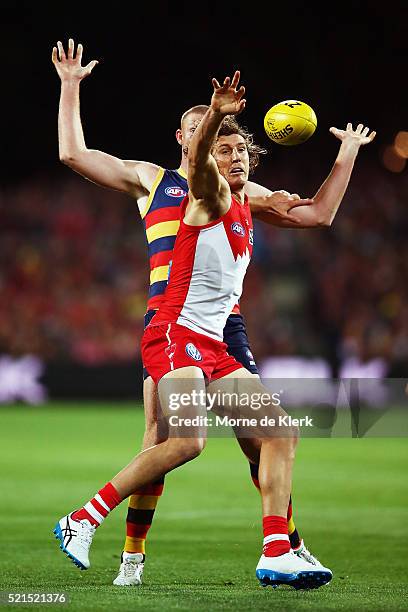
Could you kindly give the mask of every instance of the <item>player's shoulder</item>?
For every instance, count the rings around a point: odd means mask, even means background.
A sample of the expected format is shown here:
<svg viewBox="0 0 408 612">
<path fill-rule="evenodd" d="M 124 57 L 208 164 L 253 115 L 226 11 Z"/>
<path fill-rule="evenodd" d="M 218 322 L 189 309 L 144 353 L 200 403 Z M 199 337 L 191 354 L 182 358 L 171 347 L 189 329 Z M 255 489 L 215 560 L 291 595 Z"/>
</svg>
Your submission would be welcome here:
<svg viewBox="0 0 408 612">
<path fill-rule="evenodd" d="M 137 170 L 140 178 L 149 192 L 160 183 L 165 183 L 170 189 L 173 184 L 175 189 L 175 190 L 180 189 L 186 190 L 187 180 L 187 175 L 182 168 L 174 169 L 166 168 L 159 165 L 148 162 L 141 162 L 142 165 L 139 166 Z"/>
<path fill-rule="evenodd" d="M 149 192 L 150 192 L 159 176 L 162 176 L 165 170 L 159 165 L 151 162 L 143 161 L 136 161 L 132 163 L 134 169 L 137 174 L 139 183 Z"/>
</svg>

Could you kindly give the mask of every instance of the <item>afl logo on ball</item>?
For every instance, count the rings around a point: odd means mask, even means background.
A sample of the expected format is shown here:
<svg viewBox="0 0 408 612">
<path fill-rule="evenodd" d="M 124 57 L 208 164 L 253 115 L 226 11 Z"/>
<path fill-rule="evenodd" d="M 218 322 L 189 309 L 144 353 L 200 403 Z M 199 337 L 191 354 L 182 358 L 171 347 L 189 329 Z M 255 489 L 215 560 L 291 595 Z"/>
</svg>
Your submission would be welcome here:
<svg viewBox="0 0 408 612">
<path fill-rule="evenodd" d="M 202 359 L 201 353 L 199 351 L 195 346 L 193 343 L 188 343 L 185 348 L 186 354 L 190 357 L 196 361 L 201 361 Z"/>
<path fill-rule="evenodd" d="M 166 195 L 177 198 L 184 197 L 186 196 L 186 192 L 181 188 L 176 186 L 171 186 L 173 187 L 167 187 L 165 190 Z"/>
<path fill-rule="evenodd" d="M 243 226 L 238 222 L 234 222 L 231 226 L 231 229 L 233 233 L 241 237 L 244 237 L 245 235 L 245 230 Z"/>
</svg>

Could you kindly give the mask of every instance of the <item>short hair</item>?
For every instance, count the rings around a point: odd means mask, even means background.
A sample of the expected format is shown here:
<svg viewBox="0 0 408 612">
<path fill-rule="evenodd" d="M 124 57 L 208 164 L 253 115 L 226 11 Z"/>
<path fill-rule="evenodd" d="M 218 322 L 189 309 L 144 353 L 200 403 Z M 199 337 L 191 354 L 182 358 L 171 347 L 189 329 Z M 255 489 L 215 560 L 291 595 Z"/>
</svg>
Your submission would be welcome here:
<svg viewBox="0 0 408 612">
<path fill-rule="evenodd" d="M 181 117 L 180 125 L 182 125 L 184 121 L 190 114 L 195 113 L 204 115 L 210 107 L 207 105 L 196 105 L 185 111 Z"/>
<path fill-rule="evenodd" d="M 249 172 L 252 174 L 260 162 L 260 154 L 267 154 L 267 150 L 256 144 L 253 139 L 253 134 L 251 134 L 246 126 L 241 126 L 233 115 L 227 115 L 224 119 L 219 129 L 217 137 L 224 136 L 228 136 L 234 134 L 239 134 L 244 138 L 247 148 L 249 156 Z"/>
</svg>

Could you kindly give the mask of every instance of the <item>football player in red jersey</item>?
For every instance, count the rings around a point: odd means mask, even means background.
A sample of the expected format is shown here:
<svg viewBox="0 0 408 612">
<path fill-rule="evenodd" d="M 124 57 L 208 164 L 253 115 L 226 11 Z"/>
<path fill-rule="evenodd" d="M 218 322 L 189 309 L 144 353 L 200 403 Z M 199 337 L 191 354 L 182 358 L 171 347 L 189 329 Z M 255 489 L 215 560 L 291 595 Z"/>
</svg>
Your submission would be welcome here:
<svg viewBox="0 0 408 612">
<path fill-rule="evenodd" d="M 96 62 L 91 62 L 84 69 L 81 65 L 82 47 L 78 46 L 78 52 L 74 58 L 73 41 L 70 39 L 67 58 L 60 42 L 59 47 L 60 58 L 57 57 L 57 50 L 53 49 L 53 60 L 62 81 L 62 85 L 59 122 L 61 158 L 77 171 L 99 184 L 124 191 L 137 198 L 142 214 L 148 212 L 149 196 L 157 185 L 157 178 L 161 169 L 152 163 L 123 161 L 98 151 L 88 150 L 85 146 L 79 112 L 79 82 L 90 73 Z M 309 200 L 298 202 L 296 196 L 292 197 L 282 192 L 272 193 L 254 184 L 249 184 L 248 193 L 258 194 L 258 198 L 252 198 L 252 209 L 257 211 L 260 217 L 277 225 L 297 227 L 311 227 L 330 223 L 341 200 L 342 195 L 337 186 L 337 194 L 331 193 L 323 186 L 318 195 L 316 205 Z M 196 107 L 182 119 L 182 129 L 177 132 L 177 137 L 182 147 L 182 163 L 180 169 L 184 169 L 187 162 L 188 143 L 205 107 Z M 144 445 L 149 446 L 157 441 L 155 389 L 150 378 L 145 385 L 145 407 L 148 425 Z M 151 487 L 145 493 L 146 498 L 155 499 L 163 484 L 158 481 L 154 492 Z M 130 544 L 145 542 L 143 538 L 129 536 Z M 141 499 L 144 492 L 139 490 L 134 499 Z M 297 216 L 295 205 L 302 204 Z M 342 180 L 346 186 L 348 178 Z M 134 509 L 130 503 L 129 512 Z M 167 236 L 159 236 L 158 240 Z"/>
</svg>

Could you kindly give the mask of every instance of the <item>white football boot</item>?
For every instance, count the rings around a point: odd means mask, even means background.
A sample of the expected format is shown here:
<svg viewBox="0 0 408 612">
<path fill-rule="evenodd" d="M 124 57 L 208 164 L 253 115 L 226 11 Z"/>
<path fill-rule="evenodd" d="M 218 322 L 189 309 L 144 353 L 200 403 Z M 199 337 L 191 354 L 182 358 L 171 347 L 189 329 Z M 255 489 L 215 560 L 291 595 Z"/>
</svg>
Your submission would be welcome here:
<svg viewBox="0 0 408 612">
<path fill-rule="evenodd" d="M 53 532 L 56 538 L 60 540 L 60 548 L 73 562 L 80 570 L 85 570 L 90 567 L 89 556 L 89 551 L 95 531 L 96 527 L 92 525 L 89 521 L 85 519 L 78 521 L 72 519 L 72 513 L 58 520 Z"/>
<path fill-rule="evenodd" d="M 295 549 L 293 549 L 293 552 L 300 558 L 316 566 L 317 567 L 323 567 L 321 563 L 307 548 L 304 543 L 304 542 L 303 538 L 299 547 Z"/>
<path fill-rule="evenodd" d="M 292 551 L 276 557 L 267 557 L 262 554 L 256 569 L 256 575 L 262 586 L 269 586 L 276 587 L 281 584 L 286 584 L 298 589 L 311 589 L 318 588 L 331 580 L 332 576 L 331 570 L 320 565 L 318 567 L 298 556 Z"/>
<path fill-rule="evenodd" d="M 121 563 L 119 573 L 113 582 L 114 585 L 119 586 L 138 586 L 142 584 L 142 580 L 144 567 L 144 555 L 140 553 L 132 553 L 122 552 Z"/>
</svg>

